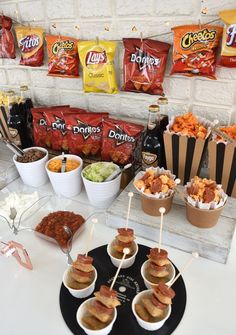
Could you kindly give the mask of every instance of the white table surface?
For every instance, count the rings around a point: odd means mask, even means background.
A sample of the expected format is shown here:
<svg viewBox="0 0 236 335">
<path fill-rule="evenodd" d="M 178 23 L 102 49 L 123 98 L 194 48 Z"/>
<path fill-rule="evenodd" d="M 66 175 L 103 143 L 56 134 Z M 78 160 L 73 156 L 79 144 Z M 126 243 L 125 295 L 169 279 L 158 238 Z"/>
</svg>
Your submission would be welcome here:
<svg viewBox="0 0 236 335">
<path fill-rule="evenodd" d="M 42 240 L 30 232 L 25 231 L 16 236 L 11 233 L 6 226 L 1 230 L 2 240 L 6 242 L 13 239 L 23 244 L 27 249 L 31 257 L 34 269 L 30 271 L 18 265 L 14 258 L 7 258 L 0 256 L 0 334 L 23 335 L 37 335 L 48 334 L 67 335 L 71 334 L 62 317 L 59 304 L 59 294 L 62 281 L 62 275 L 67 266 L 65 256 L 57 246 Z M 231 252 L 227 264 L 224 265 L 201 258 L 195 261 L 184 275 L 184 279 L 187 291 L 187 304 L 184 316 L 174 333 L 176 335 L 197 335 L 201 334 L 208 335 L 236 335 L 235 305 L 236 299 L 236 241 L 234 236 Z M 116 230 L 105 226 L 105 215 L 100 215 L 95 231 L 93 241 L 93 248 L 106 244 L 115 236 Z M 84 252 L 89 230 L 88 226 L 74 242 L 71 254 L 74 259 L 78 253 Z M 168 247 L 169 257 L 179 269 L 189 257 L 187 253 Z M 19 178 L 8 185 L 8 191 L 22 190 L 22 183 Z M 51 185 L 47 184 L 38 190 L 41 194 L 52 193 Z M 156 246 L 155 243 L 138 237 L 136 242 L 152 247 Z M 85 204 L 88 202 L 84 190 L 80 195 L 75 198 Z M 29 191 L 28 186 L 23 189 Z"/>
</svg>

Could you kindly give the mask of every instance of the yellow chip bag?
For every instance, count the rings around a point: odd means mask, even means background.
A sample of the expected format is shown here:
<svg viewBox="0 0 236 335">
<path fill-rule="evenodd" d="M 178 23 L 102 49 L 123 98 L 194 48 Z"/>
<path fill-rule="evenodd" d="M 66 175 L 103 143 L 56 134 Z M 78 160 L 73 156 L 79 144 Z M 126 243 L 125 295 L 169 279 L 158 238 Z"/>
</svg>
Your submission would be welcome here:
<svg viewBox="0 0 236 335">
<path fill-rule="evenodd" d="M 83 69 L 83 76 L 84 92 L 100 92 L 113 94 L 118 92 L 115 73 L 114 62 L 114 57 L 116 46 L 116 42 L 106 41 L 82 41 L 78 43 L 78 50 L 80 61 L 82 65 Z"/>
</svg>

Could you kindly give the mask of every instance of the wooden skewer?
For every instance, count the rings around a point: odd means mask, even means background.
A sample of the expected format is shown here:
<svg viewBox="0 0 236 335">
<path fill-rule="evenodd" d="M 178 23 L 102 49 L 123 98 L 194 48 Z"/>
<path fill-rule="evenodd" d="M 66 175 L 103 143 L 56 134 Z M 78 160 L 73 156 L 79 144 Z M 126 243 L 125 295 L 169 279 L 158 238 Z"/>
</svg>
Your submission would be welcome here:
<svg viewBox="0 0 236 335">
<path fill-rule="evenodd" d="M 92 224 L 91 226 L 89 235 L 87 245 L 87 250 L 85 256 L 87 257 L 90 247 L 91 242 L 92 240 L 94 229 L 95 224 L 98 222 L 97 218 L 93 218 L 92 220 Z"/>
<path fill-rule="evenodd" d="M 130 253 L 130 249 L 128 248 L 124 248 L 123 251 L 123 255 L 121 261 L 114 277 L 112 283 L 110 287 L 110 289 L 111 291 L 113 287 L 120 271 L 121 267 L 126 256 L 127 255 Z"/>
<path fill-rule="evenodd" d="M 193 260 L 199 257 L 199 254 L 197 252 L 193 252 L 190 259 L 188 260 L 178 274 L 168 285 L 168 287 L 171 287 L 175 282 L 186 270 L 191 264 Z"/>
<path fill-rule="evenodd" d="M 131 203 L 133 195 L 133 192 L 130 192 L 128 193 L 129 199 L 127 214 L 125 228 L 127 230 L 129 219 L 130 213 Z"/>
<path fill-rule="evenodd" d="M 176 185 L 174 189 L 175 189 L 176 192 L 179 196 L 183 202 L 186 202 L 186 198 L 184 193 L 177 188 L 177 184 L 178 186 L 181 182 L 182 181 L 178 178 L 176 179 L 175 180 Z"/>
<path fill-rule="evenodd" d="M 163 222 L 163 218 L 164 214 L 166 211 L 167 210 L 163 207 L 161 207 L 160 206 L 159 211 L 161 214 L 160 229 L 159 238 L 159 242 L 158 251 L 160 254 L 162 240 L 162 236 Z"/>
</svg>

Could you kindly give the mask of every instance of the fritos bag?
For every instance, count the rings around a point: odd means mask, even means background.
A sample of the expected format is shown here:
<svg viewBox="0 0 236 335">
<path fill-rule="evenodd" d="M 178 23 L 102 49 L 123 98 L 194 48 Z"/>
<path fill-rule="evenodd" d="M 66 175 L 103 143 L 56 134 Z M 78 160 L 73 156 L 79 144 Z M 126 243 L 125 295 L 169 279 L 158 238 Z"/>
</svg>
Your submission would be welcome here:
<svg viewBox="0 0 236 335">
<path fill-rule="evenodd" d="M 221 51 L 221 55 L 220 59 L 219 64 L 220 65 L 227 67 L 236 67 L 236 9 L 232 10 L 226 10 L 219 12 L 219 17 L 223 20 L 225 24 L 223 32 L 222 44 Z"/>
<path fill-rule="evenodd" d="M 23 65 L 37 67 L 43 65 L 44 54 L 43 41 L 43 37 L 44 31 L 42 28 L 36 27 L 17 26 L 15 29 L 18 45 L 21 51 L 21 56 L 20 65 Z"/>
<path fill-rule="evenodd" d="M 89 113 L 83 114 L 68 114 L 65 118 L 67 126 L 68 132 L 68 140 L 69 152 L 75 154 L 85 156 L 93 156 L 101 154 L 101 149 L 103 126 L 103 119 L 108 117 L 109 113 Z"/>
<path fill-rule="evenodd" d="M 16 58 L 15 51 L 14 39 L 11 31 L 12 25 L 12 19 L 3 15 L 0 15 L 0 58 L 9 58 L 13 59 Z"/>
<path fill-rule="evenodd" d="M 144 128 L 143 126 L 127 122 L 121 120 L 117 120 L 109 118 L 103 121 L 103 130 L 102 149 L 101 156 L 102 160 L 107 161 L 112 161 L 118 164 L 123 165 L 134 161 L 134 153 L 137 146 L 138 141 Z"/>
<path fill-rule="evenodd" d="M 113 93 L 117 93 L 118 90 L 116 80 L 114 64 L 114 56 L 116 47 L 116 43 L 111 41 L 98 41 L 98 45 L 96 41 L 83 41 L 78 43 L 78 50 L 80 59 L 83 69 L 83 74 L 84 92 L 96 92 Z"/>
<path fill-rule="evenodd" d="M 163 82 L 166 65 L 170 45 L 166 43 L 153 40 L 149 39 L 143 39 L 143 40 L 136 38 L 124 38 L 123 42 L 125 49 L 123 64 L 124 78 L 124 85 L 123 89 L 126 91 L 132 91 L 145 93 L 163 95 L 163 89 L 162 84 Z"/>
<path fill-rule="evenodd" d="M 79 60 L 77 52 L 77 46 L 78 40 L 73 38 L 62 36 L 47 35 L 46 37 L 48 53 L 48 75 L 60 77 L 69 77 L 73 78 L 75 77 L 79 77 Z"/>
<path fill-rule="evenodd" d="M 222 33 L 222 28 L 217 26 L 209 25 L 186 25 L 172 28 L 174 34 L 173 57 L 173 64 L 171 74 L 176 74 L 174 73 L 182 74 L 188 76 L 192 76 L 196 75 L 201 76 L 205 76 L 212 79 L 216 79 L 215 73 L 216 67 L 216 53 L 219 40 Z"/>
</svg>

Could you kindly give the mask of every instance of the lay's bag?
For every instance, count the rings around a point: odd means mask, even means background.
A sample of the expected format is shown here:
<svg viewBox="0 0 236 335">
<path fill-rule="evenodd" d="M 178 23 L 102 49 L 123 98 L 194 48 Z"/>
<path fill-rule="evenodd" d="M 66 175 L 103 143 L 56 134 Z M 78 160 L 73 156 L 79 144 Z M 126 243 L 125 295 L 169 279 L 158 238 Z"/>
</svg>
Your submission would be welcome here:
<svg viewBox="0 0 236 335">
<path fill-rule="evenodd" d="M 225 24 L 223 34 L 221 51 L 221 55 L 219 63 L 219 65 L 223 65 L 222 66 L 235 68 L 236 66 L 236 9 L 232 9 L 234 10 L 226 10 L 219 12 L 219 17 L 223 20 Z"/>
<path fill-rule="evenodd" d="M 17 26 L 15 29 L 18 45 L 21 51 L 21 56 L 20 65 L 32 66 L 37 67 L 43 65 L 44 54 L 43 43 L 43 37 L 44 31 L 42 28 L 36 27 Z"/>
<path fill-rule="evenodd" d="M 78 50 L 79 56 L 83 69 L 83 74 L 84 92 L 100 92 L 113 94 L 118 92 L 116 80 L 114 64 L 114 56 L 116 47 L 116 43 L 111 41 L 82 41 L 78 43 Z"/>
</svg>

